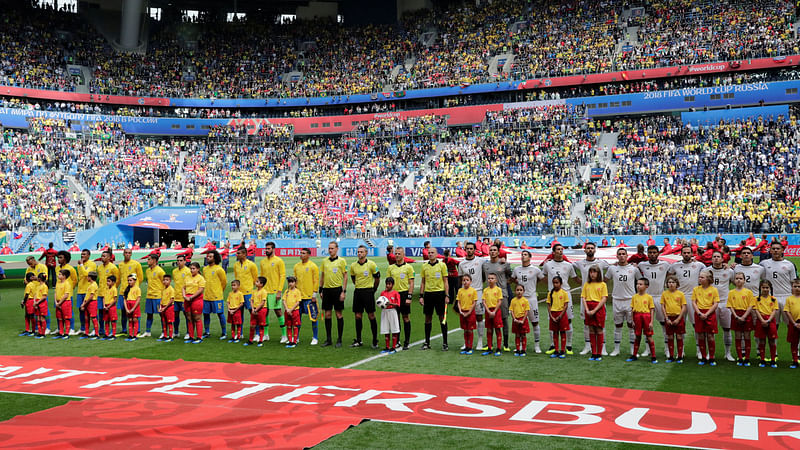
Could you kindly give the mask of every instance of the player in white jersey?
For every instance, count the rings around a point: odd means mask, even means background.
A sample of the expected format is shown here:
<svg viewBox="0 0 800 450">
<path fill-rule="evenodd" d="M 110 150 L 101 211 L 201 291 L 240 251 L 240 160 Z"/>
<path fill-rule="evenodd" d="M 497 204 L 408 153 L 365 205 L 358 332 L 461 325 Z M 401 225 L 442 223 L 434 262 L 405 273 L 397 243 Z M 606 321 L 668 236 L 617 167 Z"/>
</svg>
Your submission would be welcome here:
<svg viewBox="0 0 800 450">
<path fill-rule="evenodd" d="M 636 292 L 636 280 L 642 277 L 637 267 L 627 262 L 628 256 L 626 248 L 619 248 L 617 251 L 617 263 L 608 267 L 605 277 L 606 280 L 613 280 L 612 299 L 614 323 L 615 324 L 614 339 L 614 343 L 615 347 L 610 356 L 615 356 L 619 355 L 623 324 L 627 324 L 629 331 L 629 339 L 631 355 L 633 352 L 635 337 L 631 301 L 633 296 Z"/>
<path fill-rule="evenodd" d="M 682 260 L 671 265 L 669 273 L 673 274 L 679 279 L 679 290 L 684 294 L 687 299 L 691 299 L 693 289 L 699 285 L 699 276 L 701 271 L 705 270 L 705 265 L 697 261 L 693 261 L 693 254 L 692 249 L 689 245 L 684 245 L 681 250 L 681 254 Z M 695 317 L 692 302 L 687 300 L 687 316 L 694 326 Z M 698 359 L 702 359 L 696 335 L 695 331 L 695 338 L 697 355 Z M 685 355 L 675 355 L 682 358 Z M 691 329 L 696 330 L 693 325 Z"/>
<path fill-rule="evenodd" d="M 664 336 L 665 346 L 665 354 L 666 358 L 670 358 L 666 329 L 666 318 L 660 302 L 665 286 L 666 278 L 670 268 L 670 264 L 664 261 L 659 260 L 660 251 L 656 245 L 650 245 L 647 249 L 647 254 L 648 260 L 638 264 L 638 268 L 643 277 L 648 279 L 649 284 L 646 292 L 653 297 L 655 305 L 655 318 L 661 325 Z M 644 356 L 649 355 L 649 346 L 645 346 Z"/>
<path fill-rule="evenodd" d="M 779 306 L 779 317 L 781 317 L 786 321 L 783 311 L 787 299 L 791 294 L 791 283 L 797 276 L 796 267 L 792 262 L 784 259 L 784 248 L 782 244 L 776 241 L 771 244 L 770 249 L 771 259 L 761 261 L 760 264 L 765 270 L 763 278 L 771 282 L 773 289 L 773 296 L 778 300 Z M 775 322 L 779 324 L 780 320 Z"/>
<path fill-rule="evenodd" d="M 466 257 L 458 263 L 458 267 L 459 277 L 468 274 L 471 278 L 471 287 L 477 291 L 477 301 L 475 305 L 476 322 L 478 334 L 477 349 L 483 349 L 483 340 L 485 333 L 485 328 L 484 315 L 485 311 L 482 299 L 484 281 L 482 268 L 484 259 L 476 256 L 475 253 L 476 247 L 475 243 L 469 242 L 465 245 Z"/>
<path fill-rule="evenodd" d="M 753 251 L 748 247 L 744 247 L 740 252 L 741 264 L 733 266 L 734 274 L 743 273 L 745 282 L 744 287 L 755 293 L 759 292 L 759 283 L 764 277 L 765 270 L 763 266 L 753 262 Z"/>
<path fill-rule="evenodd" d="M 589 278 L 588 272 L 590 267 L 594 265 L 598 266 L 601 272 L 600 277 L 604 277 L 606 271 L 609 266 L 608 262 L 596 259 L 595 255 L 596 251 L 596 244 L 593 242 L 586 242 L 584 249 L 586 259 L 574 262 L 573 265 L 580 276 L 581 282 L 581 286 L 587 282 Z M 584 330 L 585 348 L 579 353 L 583 355 L 591 353 L 590 334 L 589 327 L 584 323 Z M 583 302 L 581 302 L 581 320 L 585 319 L 585 311 L 583 307 Z M 604 342 L 601 344 L 602 356 L 607 356 Z"/>
<path fill-rule="evenodd" d="M 531 253 L 527 250 L 521 251 L 521 259 L 522 265 L 513 269 L 511 279 L 517 286 L 523 286 L 525 293 L 525 297 L 530 301 L 530 309 L 528 312 L 528 318 L 532 326 L 535 344 L 535 353 L 541 353 L 540 340 L 539 311 L 537 289 L 537 282 L 545 277 L 541 270 L 537 267 L 531 264 Z"/>
<path fill-rule="evenodd" d="M 573 314 L 573 307 L 571 289 L 568 288 L 569 280 L 573 278 L 577 279 L 577 275 L 572 263 L 565 261 L 563 257 L 563 247 L 560 243 L 553 246 L 553 259 L 545 262 L 542 271 L 547 278 L 548 282 L 548 292 L 553 289 L 552 281 L 554 277 L 559 276 L 564 282 L 563 288 L 570 293 L 570 302 L 567 308 L 567 316 L 570 324 L 570 328 L 567 332 L 567 354 L 572 356 L 573 352 L 572 345 L 573 327 L 572 322 Z M 553 340 L 553 334 L 551 331 L 551 348 L 545 353 L 550 354 L 554 353 L 555 348 L 552 344 Z"/>
<path fill-rule="evenodd" d="M 719 305 L 717 309 L 717 315 L 718 321 L 723 330 L 725 350 L 725 358 L 729 361 L 735 361 L 735 359 L 731 354 L 732 337 L 731 332 L 731 312 L 727 305 L 727 301 L 730 290 L 730 284 L 733 280 L 734 275 L 734 271 L 724 265 L 722 252 L 718 251 L 714 251 L 712 255 L 712 265 L 708 267 L 712 275 L 712 285 L 717 289 L 719 296 Z"/>
</svg>

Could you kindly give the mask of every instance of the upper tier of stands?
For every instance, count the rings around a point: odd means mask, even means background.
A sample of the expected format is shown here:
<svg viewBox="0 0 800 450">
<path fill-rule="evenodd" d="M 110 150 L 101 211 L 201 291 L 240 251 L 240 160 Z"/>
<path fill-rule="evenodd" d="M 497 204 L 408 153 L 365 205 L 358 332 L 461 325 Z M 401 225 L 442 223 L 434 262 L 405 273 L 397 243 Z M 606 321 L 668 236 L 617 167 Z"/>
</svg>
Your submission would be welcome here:
<svg viewBox="0 0 800 450">
<path fill-rule="evenodd" d="M 0 85 L 71 91 L 78 82 L 65 71 L 68 62 L 93 68 L 89 92 L 130 96 L 232 98 L 302 97 L 355 94 L 542 77 L 549 77 L 774 56 L 800 53 L 794 30 L 794 3 L 787 0 L 730 0 L 714 2 L 703 0 L 665 0 L 644 3 L 644 15 L 634 17 L 623 13 L 631 6 L 627 0 L 569 0 L 560 2 L 499 0 L 481 6 L 418 12 L 406 16 L 398 27 L 374 26 L 353 27 L 326 21 L 299 22 L 287 25 L 258 23 L 210 24 L 155 27 L 145 55 L 114 52 L 98 34 L 75 14 L 23 8 L 12 2 L 4 10 L 4 22 L 0 30 Z M 489 68 L 489 63 L 496 55 L 513 55 L 508 70 Z M 185 27 L 198 27 L 196 47 L 187 43 Z M 429 30 L 437 34 L 431 45 L 422 45 L 419 37 Z M 294 70 L 304 73 L 297 81 L 287 80 L 283 75 Z M 627 43 L 625 33 L 638 26 L 637 38 Z"/>
</svg>

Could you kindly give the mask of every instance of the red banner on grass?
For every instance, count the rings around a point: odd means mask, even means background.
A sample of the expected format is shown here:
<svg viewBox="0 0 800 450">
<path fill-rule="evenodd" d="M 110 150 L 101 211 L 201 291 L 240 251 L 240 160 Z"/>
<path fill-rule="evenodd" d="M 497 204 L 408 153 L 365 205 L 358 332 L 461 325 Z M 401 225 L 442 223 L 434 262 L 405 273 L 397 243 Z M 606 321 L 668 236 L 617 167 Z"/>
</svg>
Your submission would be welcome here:
<svg viewBox="0 0 800 450">
<path fill-rule="evenodd" d="M 305 447 L 314 445 L 364 419 L 461 428 L 703 448 L 796 448 L 800 442 L 800 406 L 796 406 L 672 393 L 549 383 L 336 369 L 101 358 L 2 356 L 0 360 L 0 387 L 1 391 L 79 397 L 88 399 L 0 423 L 0 438 L 5 446 L 17 448 L 49 446 L 107 447 L 111 444 L 138 448 L 149 444 L 167 446 L 234 446 Z"/>
</svg>

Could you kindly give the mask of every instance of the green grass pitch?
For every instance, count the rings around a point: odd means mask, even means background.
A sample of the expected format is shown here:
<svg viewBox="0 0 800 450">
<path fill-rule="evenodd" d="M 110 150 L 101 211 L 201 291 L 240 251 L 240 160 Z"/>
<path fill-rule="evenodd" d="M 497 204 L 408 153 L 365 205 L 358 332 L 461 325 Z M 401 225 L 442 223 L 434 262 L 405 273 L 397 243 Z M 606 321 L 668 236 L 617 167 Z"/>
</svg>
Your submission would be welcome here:
<svg viewBox="0 0 800 450">
<path fill-rule="evenodd" d="M 449 334 L 450 352 L 441 352 L 441 338 L 432 341 L 434 351 L 422 352 L 419 347 L 358 365 L 356 369 L 526 380 L 685 393 L 800 405 L 800 398 L 787 393 L 787 386 L 796 385 L 798 372 L 788 369 L 789 350 L 785 338 L 785 327 L 781 328 L 778 341 L 781 369 L 741 368 L 722 360 L 716 368 L 700 367 L 695 364 L 693 333 L 687 334 L 687 361 L 684 365 L 664 364 L 652 365 L 647 362 L 625 363 L 623 357 L 606 357 L 602 363 L 592 363 L 576 353 L 583 347 L 583 325 L 577 322 L 574 334 L 575 356 L 555 361 L 531 351 L 527 358 L 515 358 L 509 353 L 500 358 L 484 358 L 479 355 L 461 356 L 457 350 L 463 342 L 461 331 Z M 22 293 L 21 279 L 0 281 L 0 353 L 51 356 L 99 356 L 103 357 L 232 362 L 318 367 L 342 367 L 365 359 L 378 353 L 367 346 L 353 349 L 348 347 L 354 336 L 353 314 L 349 308 L 353 290 L 349 288 L 345 311 L 345 335 L 343 349 L 310 347 L 311 326 L 305 317 L 301 331 L 301 344 L 295 349 L 286 349 L 278 343 L 280 331 L 275 315 L 271 316 L 270 341 L 261 348 L 247 347 L 218 340 L 220 329 L 216 317 L 212 317 L 212 338 L 199 345 L 184 345 L 182 340 L 163 344 L 153 339 L 141 339 L 136 342 L 127 342 L 121 339 L 112 342 L 71 339 L 67 341 L 45 339 L 37 340 L 17 336 L 23 325 L 23 316 L 19 304 Z M 373 436 L 392 434 L 421 436 L 435 448 L 462 446 L 467 443 L 484 448 L 516 448 L 527 447 L 574 448 L 577 442 L 584 448 L 616 448 L 631 445 L 596 441 L 576 441 L 572 439 L 460 430 L 456 433 L 452 429 L 374 422 L 366 422 L 320 444 L 320 448 L 362 447 Z M 71 399 L 0 393 L 0 420 L 60 405 Z M 423 316 L 415 295 L 412 311 L 412 342 L 423 339 Z M 659 355 L 663 354 L 663 340 L 660 327 L 656 326 L 655 341 Z M 545 321 L 542 326 L 542 349 L 549 347 L 550 340 Z M 457 314 L 448 314 L 448 325 L 451 330 L 459 327 Z M 771 382 L 754 389 L 752 381 L 760 377 L 769 377 Z M 384 277 L 387 265 L 383 257 L 375 257 Z M 284 258 L 288 273 L 299 258 Z M 364 341 L 368 343 L 371 333 L 365 316 Z M 154 336 L 160 333 L 160 320 L 156 317 L 153 329 Z M 723 349 L 721 332 L 718 338 L 718 362 Z M 623 331 L 622 351 L 627 351 L 627 331 Z M 540 317 L 547 317 L 544 305 L 540 304 Z M 614 329 L 611 324 L 606 330 L 608 341 Z M 320 317 L 320 336 L 324 338 L 324 324 Z M 398 441 L 394 448 L 404 448 L 404 442 Z M 529 337 L 529 348 L 533 348 L 532 333 Z M 182 320 L 181 333 L 185 333 L 185 325 Z M 234 279 L 231 268 L 228 280 Z M 418 274 L 420 263 L 415 263 Z"/>
</svg>

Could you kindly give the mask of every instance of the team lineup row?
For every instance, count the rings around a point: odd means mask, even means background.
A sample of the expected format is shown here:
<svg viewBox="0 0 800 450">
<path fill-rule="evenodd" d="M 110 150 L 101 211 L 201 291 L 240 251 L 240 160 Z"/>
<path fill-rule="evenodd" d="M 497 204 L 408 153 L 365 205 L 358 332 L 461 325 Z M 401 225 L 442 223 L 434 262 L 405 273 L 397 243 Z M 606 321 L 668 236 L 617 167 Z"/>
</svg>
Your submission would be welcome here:
<svg viewBox="0 0 800 450">
<path fill-rule="evenodd" d="M 516 335 L 515 353 L 525 355 L 527 334 L 533 330 L 536 353 L 541 352 L 538 301 L 548 302 L 551 337 L 551 358 L 572 354 L 572 298 L 569 280 L 579 284 L 586 353 L 597 361 L 606 355 L 604 329 L 608 289 L 604 281 L 614 280 L 611 295 L 615 328 L 613 357 L 619 354 L 623 325 L 629 325 L 632 360 L 638 358 L 638 336 L 648 335 L 648 347 L 643 354 L 656 358 L 651 331 L 656 320 L 664 330 L 666 361 L 682 361 L 686 318 L 694 325 L 699 363 L 714 365 L 716 324 L 723 328 L 726 359 L 749 365 L 750 331 L 755 331 L 763 365 L 766 359 L 763 348 L 768 344 L 775 364 L 775 340 L 781 317 L 787 322 L 794 367 L 797 363 L 797 331 L 800 326 L 800 284 L 793 286 L 796 275 L 794 264 L 783 258 L 783 244 L 775 242 L 770 249 L 772 258 L 755 265 L 750 248 L 740 249 L 740 264 L 724 263 L 722 251 L 714 251 L 710 267 L 697 261 L 689 245 L 681 250 L 681 260 L 672 264 L 659 260 L 659 248 L 650 245 L 645 262 L 629 263 L 626 249 L 617 249 L 617 262 L 612 265 L 595 257 L 595 244 L 585 245 L 586 259 L 569 263 L 558 244 L 541 268 L 531 264 L 531 253 L 522 250 L 522 265 L 512 269 L 497 245 L 490 246 L 488 258 L 477 257 L 474 243 L 465 244 L 465 258 L 440 257 L 432 247 L 422 265 L 419 301 L 425 316 L 425 349 L 429 349 L 434 311 L 442 324 L 443 348 L 447 350 L 447 304 L 454 303 L 465 332 L 464 354 L 472 354 L 473 330 L 477 330 L 477 347 L 486 355 L 509 349 L 509 329 Z M 247 257 L 247 249 L 238 249 L 231 292 L 226 303 L 222 295 L 228 281 L 217 251 L 207 252 L 205 268 L 180 256 L 170 276 L 158 264 L 160 253 L 150 253 L 146 271 L 124 251 L 125 260 L 115 265 L 110 251 L 103 252 L 99 266 L 90 260 L 90 251 L 84 250 L 76 269 L 69 265 L 68 252 L 59 253 L 59 269 L 54 304 L 59 325 L 57 339 L 76 334 L 71 291 L 77 285 L 76 301 L 82 338 L 115 338 L 118 311 L 123 331 L 132 340 L 150 335 L 154 314 L 162 316 L 162 339 L 173 339 L 183 314 L 187 321 L 186 342 L 199 343 L 209 335 L 211 314 L 218 314 L 222 332 L 220 339 L 227 339 L 226 323 L 232 326 L 231 342 L 241 339 L 245 311 L 250 311 L 250 338 L 246 344 L 260 345 L 268 339 L 269 309 L 274 311 L 282 329 L 282 344 L 297 345 L 301 314 L 312 320 L 313 345 L 318 343 L 317 311 L 319 299 L 324 313 L 326 337 L 323 346 L 332 345 L 332 316 L 336 314 L 338 335 L 335 346 L 342 346 L 344 300 L 349 278 L 354 285 L 353 306 L 356 334 L 352 347 L 362 346 L 362 317 L 366 311 L 372 331 L 372 348 L 379 348 L 375 297 L 381 276 L 374 261 L 368 260 L 366 247 L 358 248 L 358 260 L 349 265 L 338 255 L 338 245 L 333 241 L 321 268 L 309 259 L 311 251 L 302 251 L 285 292 L 286 269 L 282 259 L 274 255 L 275 244 L 268 243 L 259 267 Z M 386 334 L 386 351 L 409 347 L 411 325 L 410 318 L 415 272 L 401 247 L 390 253 L 386 290 L 381 293 L 381 334 Z M 25 334 L 45 336 L 49 319 L 45 266 L 32 262 L 26 274 L 26 289 L 22 304 L 26 313 Z M 138 333 L 142 292 L 137 283 L 147 277 L 145 301 L 146 331 Z M 537 283 L 547 278 L 547 298 L 535 300 Z M 497 351 L 492 352 L 492 334 L 497 334 Z M 734 331 L 736 338 L 736 356 L 731 355 Z M 400 344 L 400 321 L 403 325 L 404 339 Z M 511 282 L 518 288 L 509 293 Z"/>
</svg>

